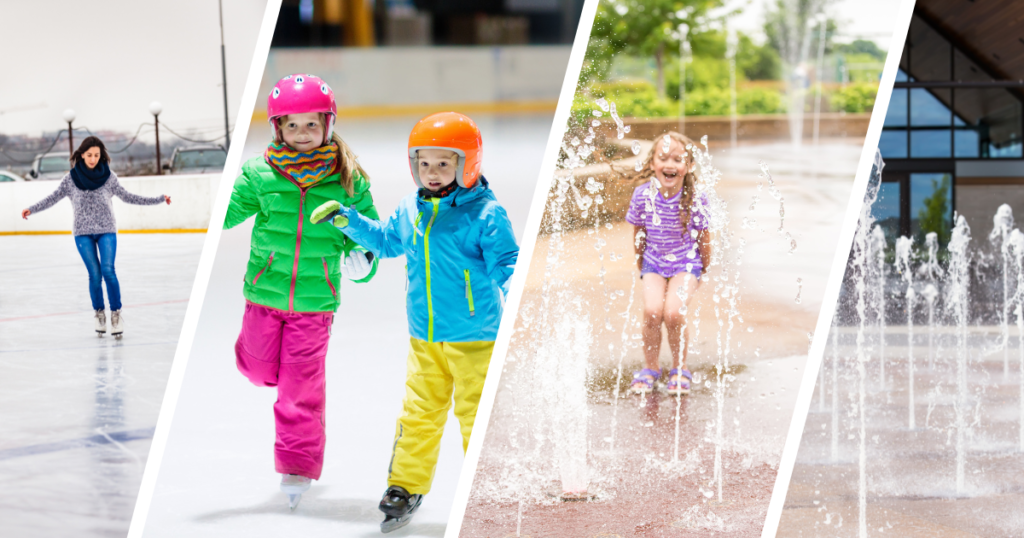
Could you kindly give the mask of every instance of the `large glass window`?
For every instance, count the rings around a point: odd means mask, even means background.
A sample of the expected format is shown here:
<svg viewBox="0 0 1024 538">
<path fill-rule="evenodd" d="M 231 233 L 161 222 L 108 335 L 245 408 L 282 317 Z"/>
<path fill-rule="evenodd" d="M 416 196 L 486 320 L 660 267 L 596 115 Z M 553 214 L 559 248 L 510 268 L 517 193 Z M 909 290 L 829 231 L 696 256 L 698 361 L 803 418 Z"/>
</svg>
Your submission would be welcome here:
<svg viewBox="0 0 1024 538">
<path fill-rule="evenodd" d="M 901 185 L 899 181 L 883 181 L 875 202 L 871 209 L 876 225 L 881 227 L 885 235 L 887 245 L 891 246 L 895 244 L 896 238 L 900 236 L 900 201 Z"/>
<path fill-rule="evenodd" d="M 884 159 L 897 158 L 901 159 L 908 157 L 907 150 L 907 132 L 904 130 L 883 130 L 880 137 L 879 148 Z"/>
<path fill-rule="evenodd" d="M 912 127 L 949 127 L 951 123 L 951 111 L 931 90 L 920 88 L 912 88 L 910 92 L 910 114 Z M 947 88 L 944 92 L 949 93 Z"/>
<path fill-rule="evenodd" d="M 884 122 L 884 127 L 907 127 L 907 108 L 908 89 L 899 88 L 895 88 L 892 92 L 888 108 Z"/>
<path fill-rule="evenodd" d="M 963 83 L 990 81 L 998 78 L 978 65 L 915 14 L 901 60 L 896 82 L 914 83 L 918 82 L 949 83 L 947 87 L 928 87 L 894 88 L 887 112 L 879 147 L 884 158 L 906 159 L 993 158 L 1024 158 L 1024 118 L 1022 112 L 1022 93 L 1012 89 L 962 86 Z"/>
<path fill-rule="evenodd" d="M 912 130 L 910 134 L 910 157 L 915 158 L 946 158 L 950 157 L 950 153 L 951 137 L 948 129 L 940 130 Z"/>
</svg>

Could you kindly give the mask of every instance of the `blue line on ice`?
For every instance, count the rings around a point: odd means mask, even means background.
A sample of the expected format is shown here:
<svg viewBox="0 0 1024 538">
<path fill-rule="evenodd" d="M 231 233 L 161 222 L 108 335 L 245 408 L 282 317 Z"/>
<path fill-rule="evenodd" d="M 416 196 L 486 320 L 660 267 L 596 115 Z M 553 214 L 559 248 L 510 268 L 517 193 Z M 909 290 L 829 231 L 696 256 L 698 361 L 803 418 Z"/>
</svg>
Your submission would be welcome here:
<svg viewBox="0 0 1024 538">
<path fill-rule="evenodd" d="M 0 461 L 21 457 L 81 448 L 87 448 L 99 445 L 111 444 L 111 440 L 121 443 L 132 441 L 153 438 L 155 427 L 148 428 L 109 433 L 105 435 L 96 435 L 88 437 L 57 442 L 32 445 L 4 450 L 0 450 Z"/>
</svg>

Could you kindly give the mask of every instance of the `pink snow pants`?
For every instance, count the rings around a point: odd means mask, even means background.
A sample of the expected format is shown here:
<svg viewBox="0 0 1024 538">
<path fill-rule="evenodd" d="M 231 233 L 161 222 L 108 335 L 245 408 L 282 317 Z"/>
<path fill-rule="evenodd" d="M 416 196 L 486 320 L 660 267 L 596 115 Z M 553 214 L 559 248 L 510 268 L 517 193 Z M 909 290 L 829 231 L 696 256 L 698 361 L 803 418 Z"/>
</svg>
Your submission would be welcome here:
<svg viewBox="0 0 1024 538">
<path fill-rule="evenodd" d="M 278 398 L 274 406 L 276 428 L 275 465 L 277 472 L 284 474 L 296 474 L 319 480 L 321 474 L 325 444 L 325 360 L 333 317 L 332 313 L 286 312 L 247 302 L 241 332 L 235 346 L 237 368 L 256 386 L 277 387 Z"/>
</svg>

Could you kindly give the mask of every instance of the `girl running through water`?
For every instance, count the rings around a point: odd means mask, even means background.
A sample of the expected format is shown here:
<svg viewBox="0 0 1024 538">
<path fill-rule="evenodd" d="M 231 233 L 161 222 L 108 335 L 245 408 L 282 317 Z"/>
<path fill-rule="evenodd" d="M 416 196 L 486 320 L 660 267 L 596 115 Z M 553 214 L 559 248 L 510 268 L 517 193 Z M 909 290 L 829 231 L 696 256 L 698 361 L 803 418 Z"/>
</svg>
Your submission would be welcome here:
<svg viewBox="0 0 1024 538">
<path fill-rule="evenodd" d="M 224 227 L 232 228 L 255 214 L 250 253 L 243 289 L 246 305 L 240 334 L 235 347 L 237 367 L 256 386 L 277 387 L 278 399 L 274 406 L 276 429 L 275 468 L 282 475 L 281 490 L 288 495 L 292 510 L 322 471 L 325 443 L 325 360 L 334 314 L 340 303 L 338 288 L 342 277 L 357 282 L 368 282 L 376 270 L 376 259 L 352 240 L 330 228 L 305 225 L 314 208 L 332 199 L 372 219 L 377 219 L 367 177 L 349 148 L 334 130 L 337 112 L 333 91 L 320 78 L 310 75 L 289 75 L 278 82 L 268 97 L 267 112 L 275 136 L 263 156 L 246 161 L 233 189 Z"/>
<path fill-rule="evenodd" d="M 645 158 L 637 179 L 648 180 L 636 188 L 632 196 L 626 219 L 635 228 L 634 241 L 637 264 L 643 284 L 644 312 L 643 339 L 645 368 L 633 373 L 632 391 L 638 393 L 650 392 L 661 375 L 659 359 L 662 338 L 661 325 L 666 325 L 673 367 L 668 373 L 666 387 L 668 394 L 681 395 L 690 393 L 692 375 L 686 364 L 689 330 L 680 309 L 691 300 L 711 260 L 710 237 L 705 209 L 707 202 L 704 198 L 695 196 L 695 160 L 691 152 L 695 145 L 690 139 L 678 133 L 671 132 L 657 139 Z"/>
<path fill-rule="evenodd" d="M 112 199 L 115 195 L 126 203 L 140 205 L 171 204 L 170 196 L 146 197 L 130 193 L 121 186 L 116 175 L 109 169 L 110 158 L 102 141 L 94 136 L 88 136 L 70 158 L 72 169 L 63 178 L 55 191 L 39 202 L 22 211 L 22 218 L 27 219 L 29 215 L 40 212 L 52 206 L 66 196 L 71 200 L 74 215 L 73 232 L 76 246 L 89 274 L 89 290 L 96 323 L 95 330 L 99 336 L 103 336 L 107 329 L 106 317 L 102 283 L 105 282 L 110 308 L 111 335 L 121 337 L 124 331 L 124 322 L 121 312 L 122 305 L 119 284 L 114 267 L 117 245 L 117 225 L 113 210 Z"/>
</svg>

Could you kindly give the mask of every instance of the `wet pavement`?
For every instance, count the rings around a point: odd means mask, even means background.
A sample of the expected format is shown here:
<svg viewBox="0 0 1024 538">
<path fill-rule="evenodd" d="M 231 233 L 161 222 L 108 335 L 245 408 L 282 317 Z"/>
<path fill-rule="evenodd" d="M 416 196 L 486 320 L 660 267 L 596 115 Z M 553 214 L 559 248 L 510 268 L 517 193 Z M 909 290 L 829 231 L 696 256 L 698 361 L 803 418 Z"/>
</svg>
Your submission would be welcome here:
<svg viewBox="0 0 1024 538">
<path fill-rule="evenodd" d="M 889 326 L 886 333 L 886 376 L 884 385 L 880 380 L 877 326 L 868 329 L 867 389 L 865 396 L 867 443 L 867 528 L 869 536 L 975 536 L 998 537 L 1020 536 L 1024 525 L 1024 455 L 1019 446 L 1020 416 L 1020 379 L 1016 329 L 1011 329 L 1010 345 L 1011 368 L 1009 377 L 1004 377 L 999 327 L 971 327 L 969 339 L 966 454 L 963 492 L 956 493 L 955 375 L 956 342 L 952 327 L 937 327 L 929 360 L 927 327 L 914 326 L 915 383 L 915 429 L 909 429 L 908 341 L 906 327 Z M 825 354 L 824 402 L 819 385 L 811 406 L 779 530 L 778 536 L 858 536 L 859 419 L 850 396 L 859 378 L 854 366 L 856 328 L 841 328 L 836 362 L 830 345 Z M 838 433 L 835 456 L 832 450 L 833 364 L 838 365 Z"/>
<path fill-rule="evenodd" d="M 620 356 L 624 371 L 622 389 L 642 359 L 637 328 L 624 328 L 623 313 L 631 318 L 642 313 L 641 287 L 632 258 L 632 226 L 619 222 L 596 232 L 607 243 L 598 259 L 594 230 L 582 230 L 562 235 L 567 262 L 554 277 L 559 281 L 549 299 L 580 305 L 592 327 L 589 335 L 586 458 L 592 501 L 560 502 L 559 466 L 544 425 L 559 411 L 543 408 L 552 397 L 536 392 L 554 372 L 533 371 L 534 333 L 542 316 L 544 275 L 550 235 L 539 238 L 523 301 L 461 532 L 462 537 L 513 536 L 635 536 L 760 536 L 806 357 L 809 333 L 814 328 L 861 147 L 852 143 L 830 143 L 811 151 L 796 152 L 787 143 L 713 149 L 714 165 L 724 171 L 718 192 L 730 205 L 732 233 L 748 242 L 739 268 L 741 296 L 738 309 L 743 320 L 731 333 L 733 381 L 723 396 L 722 499 L 719 503 L 714 475 L 716 404 L 714 373 L 719 337 L 714 297 L 715 271 L 698 290 L 690 306 L 693 333 L 689 363 L 700 382 L 692 394 L 680 401 L 662 392 L 644 398 L 624 395 L 616 404 L 613 395 Z M 747 210 L 758 184 L 759 160 L 769 161 L 776 184 L 785 197 L 786 227 L 800 244 L 793 254 L 777 232 L 779 204 L 764 191 L 754 212 Z M 740 225 L 745 215 L 759 222 L 743 230 Z M 661 363 L 669 364 L 667 341 L 663 341 Z M 803 278 L 801 301 L 797 302 L 797 277 Z M 679 435 L 676 443 L 677 403 L 679 407 Z M 621 353 L 623 340 L 629 343 L 624 357 Z"/>
</svg>

